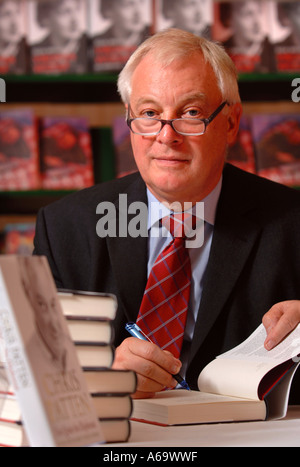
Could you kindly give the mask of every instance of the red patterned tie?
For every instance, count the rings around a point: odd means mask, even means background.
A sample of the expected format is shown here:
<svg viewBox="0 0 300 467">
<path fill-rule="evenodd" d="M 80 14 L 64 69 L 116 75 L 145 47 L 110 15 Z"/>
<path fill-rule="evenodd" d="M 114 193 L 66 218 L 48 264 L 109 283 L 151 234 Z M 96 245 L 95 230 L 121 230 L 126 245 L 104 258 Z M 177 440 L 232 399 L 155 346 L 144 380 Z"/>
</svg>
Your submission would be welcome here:
<svg viewBox="0 0 300 467">
<path fill-rule="evenodd" d="M 180 215 L 179 219 L 172 217 L 165 218 L 161 221 L 164 225 L 168 223 L 167 227 L 173 237 L 172 241 L 161 253 L 157 258 L 150 273 L 137 320 L 137 324 L 148 337 L 162 349 L 170 351 L 177 359 L 180 355 L 183 339 L 189 301 L 191 278 L 191 268 L 189 254 L 185 247 L 184 226 Z"/>
</svg>

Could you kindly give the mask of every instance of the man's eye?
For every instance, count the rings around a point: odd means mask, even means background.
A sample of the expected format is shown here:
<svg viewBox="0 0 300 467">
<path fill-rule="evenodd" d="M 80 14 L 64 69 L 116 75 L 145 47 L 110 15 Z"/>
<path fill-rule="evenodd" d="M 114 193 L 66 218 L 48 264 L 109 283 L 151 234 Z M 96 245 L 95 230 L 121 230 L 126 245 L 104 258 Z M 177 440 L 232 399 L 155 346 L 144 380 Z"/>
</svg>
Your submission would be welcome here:
<svg viewBox="0 0 300 467">
<path fill-rule="evenodd" d="M 155 118 L 156 116 L 156 115 L 155 111 L 149 110 L 147 110 L 143 112 L 142 116 L 145 118 Z"/>
<path fill-rule="evenodd" d="M 187 110 L 184 114 L 183 116 L 182 114 L 182 118 L 199 118 L 201 117 L 200 113 L 198 109 L 191 109 Z"/>
</svg>

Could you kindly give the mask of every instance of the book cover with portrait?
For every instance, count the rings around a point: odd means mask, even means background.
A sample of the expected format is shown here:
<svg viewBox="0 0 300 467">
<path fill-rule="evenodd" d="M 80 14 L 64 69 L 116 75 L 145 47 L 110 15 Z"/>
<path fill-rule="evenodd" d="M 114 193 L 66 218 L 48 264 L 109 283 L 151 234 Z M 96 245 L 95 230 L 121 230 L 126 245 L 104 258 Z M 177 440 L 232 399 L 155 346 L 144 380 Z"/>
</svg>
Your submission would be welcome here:
<svg viewBox="0 0 300 467">
<path fill-rule="evenodd" d="M 40 147 L 41 161 L 42 183 L 43 188 L 48 189 L 79 189 L 93 185 L 94 181 L 91 139 L 87 119 L 80 117 L 45 117 L 40 120 Z"/>
<path fill-rule="evenodd" d="M 270 3 L 257 0 L 245 1 L 244 0 L 231 2 L 216 1 L 214 8 L 214 25 L 212 31 L 212 36 L 214 40 L 222 43 L 228 53 L 234 62 L 239 73 L 251 73 L 255 72 L 260 73 L 272 72 L 276 70 L 276 64 L 274 47 L 269 36 L 270 25 L 269 21 L 270 13 Z"/>
<path fill-rule="evenodd" d="M 29 109 L 19 110 L 15 110 L 0 112 L 0 190 L 6 191 L 23 190 L 31 190 L 40 188 L 39 157 L 37 124 L 35 114 Z"/>
<path fill-rule="evenodd" d="M 279 72 L 295 72 L 300 71 L 300 3 L 298 2 L 284 1 L 273 1 L 273 7 L 271 28 L 274 39 L 274 45 L 276 57 L 277 68 Z"/>
<path fill-rule="evenodd" d="M 69 73 L 78 74 L 86 72 L 88 68 L 87 13 L 87 0 L 28 0 L 28 33 L 30 49 L 31 63 L 31 71 L 35 74 L 64 74 Z"/>
<path fill-rule="evenodd" d="M 255 156 L 251 126 L 251 117 L 244 114 L 241 118 L 238 134 L 235 143 L 228 148 L 227 161 L 236 166 L 248 172 L 252 173 L 256 173 Z"/>
<path fill-rule="evenodd" d="M 116 117 L 113 122 L 113 138 L 114 148 L 115 170 L 116 177 L 119 178 L 134 172 L 138 171 L 134 158 L 131 144 L 130 131 L 124 117 Z"/>
<path fill-rule="evenodd" d="M 252 116 L 252 131 L 255 148 L 257 169 L 259 175 L 277 182 L 290 186 L 300 186 L 300 114 L 257 115 L 257 114 Z"/>
<path fill-rule="evenodd" d="M 151 35 L 153 17 L 152 4 L 152 0 L 89 0 L 89 34 L 91 46 L 91 67 L 94 72 L 111 71 L 117 71 L 121 70 L 129 58 L 136 49 L 145 39 Z"/>
<path fill-rule="evenodd" d="M 28 71 L 29 61 L 27 38 L 27 28 L 26 11 L 27 3 L 23 0 L 1 0 L 0 3 L 0 75 L 11 74 L 24 74 Z"/>
<path fill-rule="evenodd" d="M 213 20 L 213 0 L 155 0 L 155 14 L 154 25 L 155 32 L 166 29 L 171 27 L 185 30 L 202 37 L 211 38 L 211 31 Z"/>
</svg>

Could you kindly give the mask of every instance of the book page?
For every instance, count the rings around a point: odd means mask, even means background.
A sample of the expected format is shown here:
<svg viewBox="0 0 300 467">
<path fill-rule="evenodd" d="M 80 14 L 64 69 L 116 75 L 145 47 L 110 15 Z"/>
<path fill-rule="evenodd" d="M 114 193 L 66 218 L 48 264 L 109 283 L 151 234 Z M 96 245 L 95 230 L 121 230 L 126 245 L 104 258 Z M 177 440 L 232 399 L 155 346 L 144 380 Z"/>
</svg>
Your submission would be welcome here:
<svg viewBox="0 0 300 467">
<path fill-rule="evenodd" d="M 295 363 L 299 362 L 300 346 L 300 325 L 281 343 L 271 351 L 267 351 L 264 347 L 264 343 L 266 336 L 265 328 L 262 324 L 250 337 L 241 344 L 233 349 L 219 356 L 204 368 L 198 379 L 198 386 L 200 391 L 231 396 L 248 398 L 259 400 L 259 395 L 258 388 L 262 379 L 270 370 L 284 362 L 293 358 Z"/>
<path fill-rule="evenodd" d="M 218 356 L 217 358 L 226 359 L 241 359 L 243 360 L 270 363 L 277 365 L 293 358 L 296 360 L 298 355 L 300 354 L 300 325 L 297 326 L 295 330 L 291 333 L 279 344 L 274 349 L 267 351 L 263 345 L 267 335 L 264 326 L 261 324 L 253 334 L 246 340 L 243 343 L 231 350 Z"/>
</svg>

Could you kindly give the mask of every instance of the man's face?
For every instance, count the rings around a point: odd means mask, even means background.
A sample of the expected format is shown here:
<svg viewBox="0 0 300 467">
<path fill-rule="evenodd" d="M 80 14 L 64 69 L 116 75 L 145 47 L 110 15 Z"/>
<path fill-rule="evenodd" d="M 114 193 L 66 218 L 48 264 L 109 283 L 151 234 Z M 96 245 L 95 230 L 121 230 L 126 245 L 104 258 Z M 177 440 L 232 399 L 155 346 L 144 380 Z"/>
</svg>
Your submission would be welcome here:
<svg viewBox="0 0 300 467">
<path fill-rule="evenodd" d="M 49 20 L 49 27 L 52 33 L 56 35 L 66 41 L 73 40 L 77 39 L 80 35 L 79 16 L 79 8 L 82 3 L 77 0 L 65 0 L 60 3 L 58 7 L 54 9 L 50 15 Z"/>
<path fill-rule="evenodd" d="M 296 33 L 300 34 L 300 4 L 298 3 L 294 4 L 293 3 L 289 17 L 291 25 Z"/>
<path fill-rule="evenodd" d="M 229 121 L 230 110 L 225 108 L 213 121 L 207 128 L 206 133 L 201 136 L 186 136 L 180 135 L 173 130 L 170 125 L 165 125 L 158 136 L 142 136 L 131 133 L 132 146 L 137 165 L 142 176 L 148 187 L 159 200 L 171 203 L 177 201 L 181 203 L 200 201 L 215 187 L 220 178 L 224 163 L 227 145 L 233 135 L 233 125 Z M 173 62 L 170 66 L 163 68 L 149 55 L 142 60 L 135 71 L 132 78 L 132 93 L 130 101 L 131 111 L 131 117 L 149 117 L 161 119 L 190 118 L 190 117 L 207 118 L 222 103 L 222 97 L 212 68 L 204 62 L 202 55 L 197 52 L 193 56 Z"/>
<path fill-rule="evenodd" d="M 130 32 L 140 32 L 145 26 L 144 15 L 145 17 L 145 0 L 123 0 L 119 1 L 113 1 L 112 3 L 110 16 L 113 23 L 121 29 Z"/>
<path fill-rule="evenodd" d="M 207 0 L 175 0 L 173 7 L 168 13 L 169 18 L 173 21 L 175 26 L 182 29 L 193 32 L 200 31 L 205 28 L 205 18 L 204 9 L 206 6 Z"/>
<path fill-rule="evenodd" d="M 243 38 L 245 42 L 250 44 L 262 41 L 264 37 L 264 33 L 262 25 L 263 11 L 263 7 L 261 2 L 255 1 L 248 2 L 242 2 L 241 4 L 233 5 L 233 17 L 232 15 L 233 27 L 235 33 L 239 38 Z"/>
<path fill-rule="evenodd" d="M 18 4 L 14 1 L 4 1 L 0 6 L 0 40 L 7 43 L 15 43 L 19 41 L 20 37 L 20 27 L 19 22 L 20 12 Z"/>
</svg>

